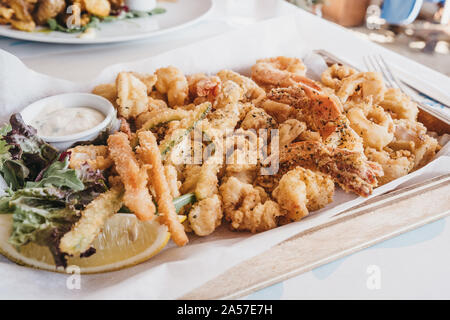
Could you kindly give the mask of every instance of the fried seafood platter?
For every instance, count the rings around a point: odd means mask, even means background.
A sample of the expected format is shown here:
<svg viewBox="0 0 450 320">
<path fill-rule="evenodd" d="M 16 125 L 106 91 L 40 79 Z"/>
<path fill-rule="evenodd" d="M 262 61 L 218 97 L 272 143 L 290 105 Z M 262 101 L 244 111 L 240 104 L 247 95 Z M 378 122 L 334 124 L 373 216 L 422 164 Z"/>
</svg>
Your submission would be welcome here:
<svg viewBox="0 0 450 320">
<path fill-rule="evenodd" d="M 163 67 L 151 74 L 120 72 L 114 82 L 99 85 L 91 92 L 109 100 L 114 106 L 121 121 L 120 129 L 92 143 L 83 143 L 60 153 L 34 135 L 33 129 L 13 115 L 10 127 L 2 130 L 2 172 L 6 181 L 11 180 L 9 168 L 24 170 L 0 202 L 3 213 L 12 215 L 12 230 L 6 240 L 18 251 L 32 244 L 48 248 L 54 265 L 63 267 L 74 258 L 78 263 L 101 256 L 97 260 L 108 259 L 105 240 L 118 226 L 110 221 L 121 218 L 138 226 L 153 224 L 153 232 L 165 239 L 142 259 L 126 258 L 135 263 L 143 261 L 162 248 L 170 237 L 177 246 L 188 246 L 190 234 L 206 238 L 222 224 L 234 231 L 257 233 L 298 221 L 333 202 L 333 196 L 337 188 L 364 197 L 370 196 L 374 189 L 420 168 L 429 163 L 440 149 L 439 137 L 417 120 L 419 110 L 416 104 L 399 90 L 387 88 L 380 74 L 373 72 L 359 72 L 346 66 L 332 65 L 322 75 L 319 82 L 306 77 L 306 67 L 300 58 L 272 57 L 256 60 L 248 77 L 228 69 L 213 75 L 202 73 L 186 75 L 174 66 Z M 18 133 L 39 145 L 39 150 L 48 150 L 31 156 L 17 141 Z M 134 240 L 147 236 L 144 232 L 133 234 Z M 30 167 L 36 156 L 41 162 Z M 148 247 L 157 240 L 149 240 Z"/>
</svg>

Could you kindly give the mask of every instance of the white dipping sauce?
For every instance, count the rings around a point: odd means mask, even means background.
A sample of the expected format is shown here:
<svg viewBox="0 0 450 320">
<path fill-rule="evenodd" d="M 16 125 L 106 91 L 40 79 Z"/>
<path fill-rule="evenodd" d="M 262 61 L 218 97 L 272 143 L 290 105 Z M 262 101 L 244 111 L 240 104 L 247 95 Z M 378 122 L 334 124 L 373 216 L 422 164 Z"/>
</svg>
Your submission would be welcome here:
<svg viewBox="0 0 450 320">
<path fill-rule="evenodd" d="M 156 0 L 126 0 L 126 5 L 130 10 L 139 11 L 143 11 L 147 12 L 153 10 L 156 6 Z"/>
<path fill-rule="evenodd" d="M 88 107 L 77 107 L 69 108 L 58 106 L 45 106 L 42 110 L 29 124 L 37 130 L 38 135 L 50 137 L 65 136 L 82 132 L 90 129 L 98 125 L 106 118 L 103 113 L 95 109 Z"/>
</svg>

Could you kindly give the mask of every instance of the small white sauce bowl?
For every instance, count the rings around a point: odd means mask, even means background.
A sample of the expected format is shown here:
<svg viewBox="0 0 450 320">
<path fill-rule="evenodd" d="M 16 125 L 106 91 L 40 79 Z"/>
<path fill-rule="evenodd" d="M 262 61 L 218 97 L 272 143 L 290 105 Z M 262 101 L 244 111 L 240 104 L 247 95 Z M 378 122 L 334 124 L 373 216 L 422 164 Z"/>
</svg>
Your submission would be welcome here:
<svg viewBox="0 0 450 320">
<path fill-rule="evenodd" d="M 39 136 L 44 140 L 60 150 L 65 150 L 76 142 L 83 141 L 89 141 L 94 139 L 105 129 L 117 119 L 115 107 L 106 99 L 97 95 L 86 93 L 68 93 L 48 97 L 37 101 L 31 104 L 21 111 L 20 113 L 25 123 L 30 124 L 35 117 L 40 114 L 44 107 L 56 105 L 64 108 L 85 107 L 89 107 L 99 111 L 105 115 L 105 119 L 99 124 L 94 127 L 84 131 L 69 135 L 61 136 Z"/>
<path fill-rule="evenodd" d="M 153 10 L 156 6 L 156 0 L 126 0 L 126 5 L 130 10 L 137 11 L 143 11 L 147 12 Z"/>
</svg>

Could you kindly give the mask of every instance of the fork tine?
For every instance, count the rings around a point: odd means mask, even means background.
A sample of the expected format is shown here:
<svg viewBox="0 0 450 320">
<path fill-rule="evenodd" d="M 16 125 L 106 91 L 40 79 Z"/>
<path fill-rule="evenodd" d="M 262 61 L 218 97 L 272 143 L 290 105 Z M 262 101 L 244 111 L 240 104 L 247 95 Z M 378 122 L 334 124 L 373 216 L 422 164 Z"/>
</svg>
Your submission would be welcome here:
<svg viewBox="0 0 450 320">
<path fill-rule="evenodd" d="M 363 61 L 365 66 L 367 70 L 368 71 L 372 71 L 371 68 L 371 66 L 369 64 L 366 56 L 363 56 Z"/>
<path fill-rule="evenodd" d="M 402 85 L 399 79 L 395 76 L 391 70 L 391 69 L 384 59 L 380 54 L 379 57 L 379 58 L 382 63 L 385 67 L 385 68 L 396 85 L 396 87 L 400 89 L 403 93 L 403 91 Z"/>
<path fill-rule="evenodd" d="M 379 71 L 375 62 L 374 61 L 373 56 L 369 56 L 368 58 L 372 66 L 372 69 L 374 72 Z"/>
<path fill-rule="evenodd" d="M 396 85 L 393 81 L 389 74 L 388 74 L 383 66 L 383 65 L 377 57 L 378 56 L 373 56 L 373 58 L 375 61 L 378 67 L 377 69 L 381 72 L 389 87 L 394 88 L 396 87 Z"/>
</svg>

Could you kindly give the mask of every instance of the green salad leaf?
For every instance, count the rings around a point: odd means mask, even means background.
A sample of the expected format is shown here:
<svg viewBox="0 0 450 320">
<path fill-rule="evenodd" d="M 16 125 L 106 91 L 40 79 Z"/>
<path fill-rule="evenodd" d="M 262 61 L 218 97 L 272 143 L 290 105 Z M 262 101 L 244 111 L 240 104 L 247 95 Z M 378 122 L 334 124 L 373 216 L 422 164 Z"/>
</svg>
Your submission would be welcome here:
<svg viewBox="0 0 450 320">
<path fill-rule="evenodd" d="M 7 159 L 3 162 L 1 171 L 4 179 L 8 186 L 13 190 L 17 190 L 24 186 L 26 178 L 30 175 L 30 170 L 24 165 L 23 161 Z"/>
<path fill-rule="evenodd" d="M 51 31 L 56 31 L 68 33 L 80 33 L 85 31 L 90 28 L 94 28 L 99 29 L 100 22 L 111 22 L 121 20 L 125 20 L 130 19 L 147 17 L 159 14 L 165 13 L 167 9 L 161 8 L 156 8 L 150 11 L 128 11 L 122 8 L 115 15 L 111 15 L 106 17 L 99 17 L 92 15 L 89 22 L 83 26 L 68 28 L 59 23 L 56 19 L 52 18 L 47 20 L 47 25 Z"/>
<path fill-rule="evenodd" d="M 59 251 L 59 242 L 63 235 L 71 230 L 72 226 L 80 218 L 80 211 L 92 200 L 107 189 L 104 177 L 101 173 L 88 168 L 78 171 L 69 168 L 69 154 L 64 153 L 62 157 L 57 150 L 37 136 L 35 129 L 25 124 L 19 114 L 13 114 L 10 119 L 10 125 L 0 128 L 0 172 L 9 187 L 6 194 L 0 198 L 0 214 L 13 214 L 12 232 L 9 239 L 10 243 L 16 246 L 19 251 L 22 245 L 32 242 L 48 247 L 53 255 L 56 265 L 65 267 L 66 261 L 65 254 Z"/>
<path fill-rule="evenodd" d="M 11 196 L 6 197 L 0 200 L 0 208 L 5 211 L 1 213 L 13 213 L 13 224 L 9 242 L 14 245 L 20 250 L 20 247 L 30 242 L 36 243 L 40 245 L 47 246 L 50 250 L 57 266 L 66 266 L 65 254 L 59 251 L 59 242 L 63 235 L 71 230 L 72 225 L 80 218 L 80 212 L 66 207 L 65 203 L 66 193 L 55 187 L 46 187 L 44 188 L 38 188 L 22 189 L 16 192 Z"/>
<path fill-rule="evenodd" d="M 16 113 L 11 116 L 9 125 L 5 126 L 0 129 L 0 172 L 8 185 L 13 190 L 17 190 L 23 187 L 26 180 L 34 181 L 40 174 L 44 170 L 58 157 L 58 152 L 55 148 L 38 137 L 34 128 L 25 124 L 20 114 Z"/>
<path fill-rule="evenodd" d="M 69 169 L 69 158 L 68 156 L 62 161 L 56 161 L 49 166 L 42 174 L 42 178 L 37 182 L 27 182 L 25 188 L 41 188 L 47 186 L 52 186 L 60 188 L 68 188 L 75 191 L 82 191 L 85 187 L 83 183 L 79 178 L 76 171 L 73 169 Z"/>
<path fill-rule="evenodd" d="M 90 20 L 86 25 L 78 27 L 68 28 L 62 25 L 55 19 L 48 19 L 47 22 L 49 29 L 53 31 L 58 31 L 68 33 L 78 33 L 86 31 L 89 28 L 98 28 L 99 26 L 100 20 L 99 18 L 95 16 L 91 16 Z"/>
</svg>

